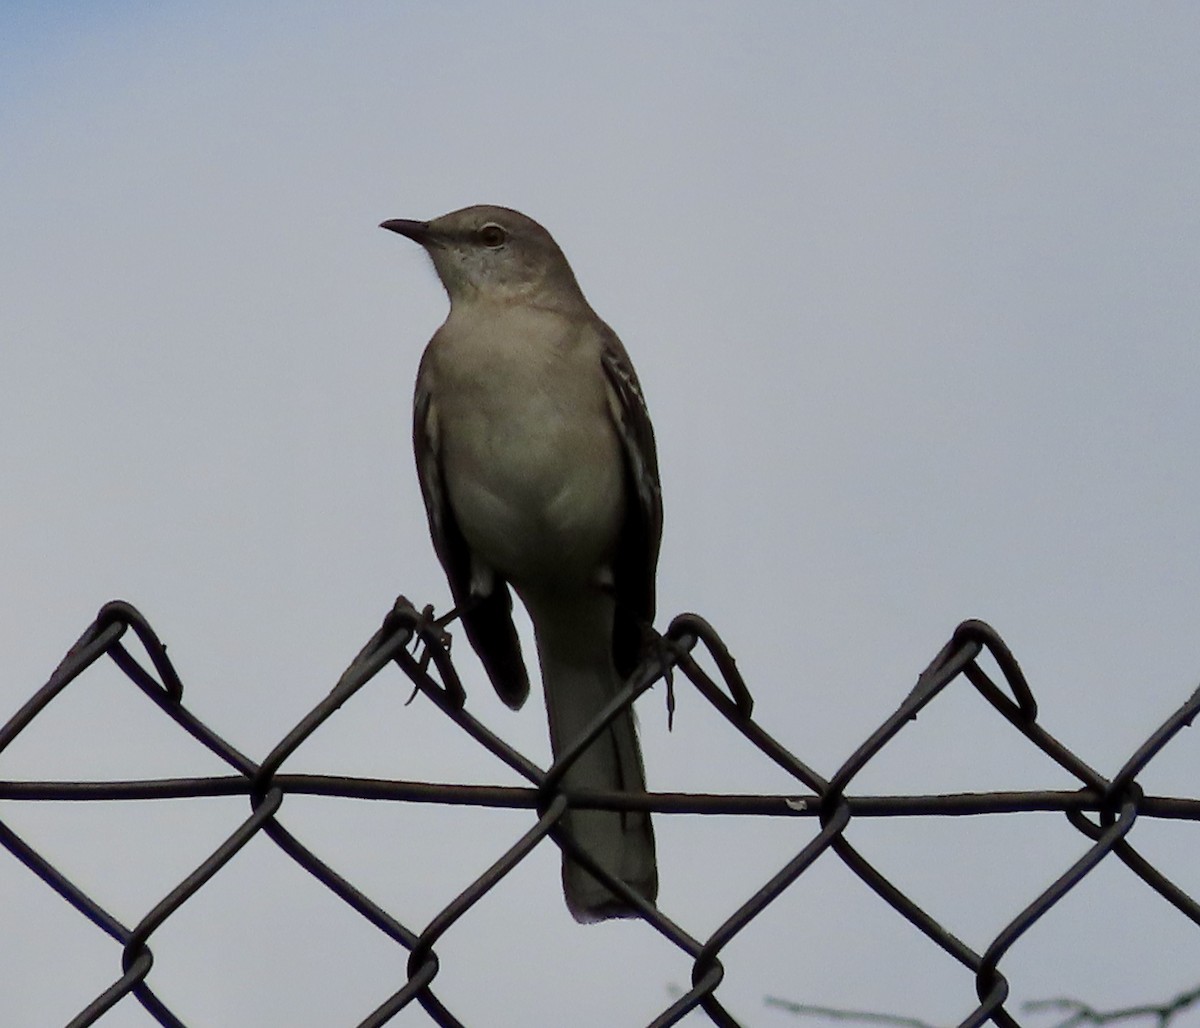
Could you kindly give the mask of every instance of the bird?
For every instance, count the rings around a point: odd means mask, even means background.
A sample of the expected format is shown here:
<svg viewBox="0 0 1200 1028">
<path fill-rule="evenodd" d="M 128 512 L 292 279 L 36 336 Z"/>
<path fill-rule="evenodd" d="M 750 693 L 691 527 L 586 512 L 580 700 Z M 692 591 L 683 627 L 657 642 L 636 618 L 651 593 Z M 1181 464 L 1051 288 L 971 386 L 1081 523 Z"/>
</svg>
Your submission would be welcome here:
<svg viewBox="0 0 1200 1028">
<path fill-rule="evenodd" d="M 468 639 L 501 700 L 515 710 L 523 705 L 531 686 L 512 616 L 511 589 L 525 606 L 533 627 L 554 757 L 571 745 L 615 695 L 638 663 L 652 634 L 662 521 L 662 496 L 654 434 L 638 376 L 617 334 L 591 309 L 561 248 L 537 221 L 511 208 L 478 204 L 427 221 L 391 219 L 380 225 L 423 246 L 449 298 L 449 313 L 426 347 L 419 365 L 413 403 L 413 450 L 430 533 Z M 659 877 L 650 812 L 572 808 L 560 822 L 579 847 L 651 907 L 656 903 Z M 566 790 L 646 791 L 645 772 L 633 711 L 625 708 L 566 771 L 561 781 Z M 564 849 L 562 877 L 566 906 L 579 923 L 640 915 L 640 909 L 604 884 Z"/>
</svg>

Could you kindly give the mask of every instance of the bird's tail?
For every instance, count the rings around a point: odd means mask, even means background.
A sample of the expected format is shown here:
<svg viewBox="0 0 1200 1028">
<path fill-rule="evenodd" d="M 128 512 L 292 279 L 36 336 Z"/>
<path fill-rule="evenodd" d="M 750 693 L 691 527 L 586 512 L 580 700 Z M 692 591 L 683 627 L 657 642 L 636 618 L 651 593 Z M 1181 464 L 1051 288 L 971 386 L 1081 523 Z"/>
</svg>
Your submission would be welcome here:
<svg viewBox="0 0 1200 1028">
<path fill-rule="evenodd" d="M 581 735 L 621 687 L 612 656 L 612 599 L 599 593 L 582 605 L 557 603 L 532 610 L 547 706 L 552 750 L 556 759 Z M 566 814 L 563 825 L 593 860 L 653 905 L 657 895 L 657 872 L 653 832 L 649 812 L 577 809 Z M 562 783 L 567 790 L 645 791 L 645 773 L 632 710 L 623 710 L 568 769 Z M 585 922 L 635 915 L 636 911 L 575 861 L 563 855 L 563 885 L 568 908 L 577 921 Z"/>
</svg>

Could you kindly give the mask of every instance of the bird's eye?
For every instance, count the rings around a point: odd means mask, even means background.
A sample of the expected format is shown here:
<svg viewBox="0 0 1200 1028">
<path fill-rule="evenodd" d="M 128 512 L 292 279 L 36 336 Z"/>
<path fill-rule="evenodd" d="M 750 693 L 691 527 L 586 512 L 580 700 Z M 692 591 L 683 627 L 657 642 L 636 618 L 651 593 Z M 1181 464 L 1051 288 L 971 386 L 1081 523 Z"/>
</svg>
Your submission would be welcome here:
<svg viewBox="0 0 1200 1028">
<path fill-rule="evenodd" d="M 507 234 L 501 226 L 493 223 L 490 223 L 483 226 L 479 231 L 479 238 L 481 243 L 485 246 L 491 248 L 497 248 L 501 246 L 506 242 Z"/>
</svg>

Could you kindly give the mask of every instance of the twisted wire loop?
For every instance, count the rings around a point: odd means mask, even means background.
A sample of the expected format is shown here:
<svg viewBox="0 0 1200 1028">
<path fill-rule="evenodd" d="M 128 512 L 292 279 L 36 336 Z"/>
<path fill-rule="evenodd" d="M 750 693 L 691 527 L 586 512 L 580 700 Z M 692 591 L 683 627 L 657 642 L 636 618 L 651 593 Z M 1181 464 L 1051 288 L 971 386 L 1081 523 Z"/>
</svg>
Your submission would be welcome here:
<svg viewBox="0 0 1200 1028">
<path fill-rule="evenodd" d="M 826 852 L 832 852 L 883 901 L 973 975 L 978 1005 L 964 1013 L 960 1028 L 990 1023 L 1006 1028 L 1019 1025 L 1005 1006 L 1010 987 L 999 967 L 1004 956 L 1026 931 L 1110 854 L 1199 927 L 1200 904 L 1135 850 L 1127 838 L 1140 817 L 1200 821 L 1200 798 L 1145 796 L 1136 777 L 1200 711 L 1200 688 L 1161 725 L 1110 780 L 1093 769 L 1039 724 L 1037 704 L 1021 669 L 1000 636 L 981 620 L 960 623 L 898 708 L 826 780 L 754 721 L 752 696 L 716 629 L 694 613 L 677 615 L 613 700 L 552 766 L 544 771 L 471 715 L 441 622 L 401 597 L 331 691 L 259 764 L 241 753 L 186 708 L 182 682 L 155 631 L 134 607 L 120 600 L 105 604 L 44 685 L 0 729 L 0 754 L 67 687 L 105 656 L 172 721 L 230 768 L 224 776 L 107 782 L 0 781 L 0 800 L 13 802 L 127 800 L 245 795 L 251 812 L 219 846 L 132 927 L 126 927 L 0 819 L 0 845 L 121 947 L 121 974 L 69 1022 L 69 1028 L 85 1028 L 131 994 L 161 1026 L 185 1025 L 146 982 L 153 964 L 152 935 L 260 833 L 372 925 L 407 951 L 406 978 L 358 1027 L 383 1026 L 414 1001 L 440 1026 L 463 1025 L 433 990 L 440 966 L 436 943 L 545 839 L 567 852 L 640 914 L 643 921 L 691 959 L 691 988 L 650 1021 L 651 1028 L 667 1028 L 697 1009 L 722 1028 L 739 1026 L 716 995 L 725 975 L 722 950 Z M 935 920 L 850 844 L 845 830 L 854 817 L 956 815 L 1058 810 L 1091 843 L 1085 852 L 1009 922 L 980 955 Z M 288 794 L 528 809 L 534 822 L 519 839 L 421 929 L 407 926 L 317 857 L 275 819 Z M 816 818 L 820 831 L 705 939 L 699 939 L 611 875 L 576 844 L 562 820 L 571 808 Z M 561 787 L 566 770 L 617 715 L 661 679 L 667 679 L 670 709 L 676 676 L 681 675 L 731 726 L 807 791 L 792 795 L 572 792 Z M 400 667 L 415 689 L 478 744 L 530 784 L 517 787 L 396 781 L 280 772 L 283 762 L 342 706 L 392 663 Z M 854 797 L 847 792 L 857 774 L 950 685 L 961 680 L 971 686 L 1034 747 L 1080 782 L 1077 790 Z M 999 683 L 978 662 L 986 654 L 1000 671 Z M 130 631 L 141 647 L 140 658 L 123 641 Z"/>
</svg>

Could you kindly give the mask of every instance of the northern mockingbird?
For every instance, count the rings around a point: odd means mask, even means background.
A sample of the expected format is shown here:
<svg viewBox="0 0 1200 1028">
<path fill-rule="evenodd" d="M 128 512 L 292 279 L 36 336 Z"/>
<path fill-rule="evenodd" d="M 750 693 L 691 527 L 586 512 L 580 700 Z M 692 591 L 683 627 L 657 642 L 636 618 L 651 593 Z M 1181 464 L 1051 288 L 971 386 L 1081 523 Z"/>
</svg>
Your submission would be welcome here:
<svg viewBox="0 0 1200 1028">
<path fill-rule="evenodd" d="M 413 433 L 417 468 L 431 535 L 470 640 L 501 699 L 515 710 L 525 701 L 530 685 L 511 617 L 510 584 L 527 608 L 533 624 L 555 757 L 571 744 L 616 693 L 641 656 L 645 628 L 653 619 L 662 509 L 654 436 L 636 374 L 618 337 L 590 308 L 560 247 L 540 224 L 514 210 L 477 205 L 427 222 L 391 219 L 380 226 L 413 239 L 426 249 L 449 296 L 451 310 L 423 353 L 415 389 Z M 591 858 L 652 904 L 658 891 L 655 849 L 649 813 L 574 809 L 565 817 L 565 827 Z M 564 779 L 566 788 L 645 792 L 645 777 L 632 711 L 624 711 L 571 766 Z M 578 863 L 564 857 L 563 884 L 568 908 L 577 921 L 593 921 L 637 913 Z"/>
</svg>

